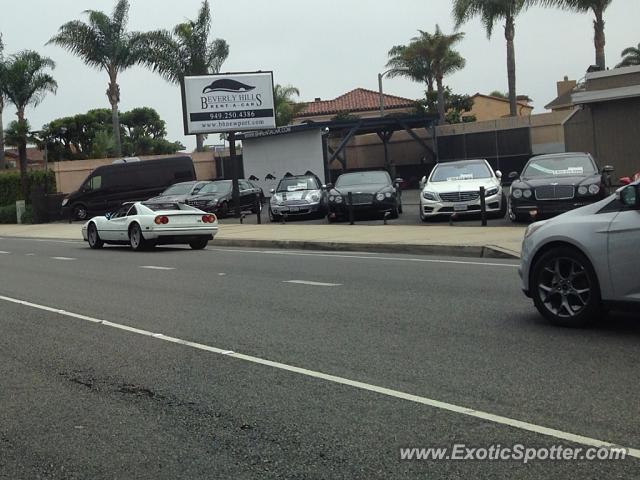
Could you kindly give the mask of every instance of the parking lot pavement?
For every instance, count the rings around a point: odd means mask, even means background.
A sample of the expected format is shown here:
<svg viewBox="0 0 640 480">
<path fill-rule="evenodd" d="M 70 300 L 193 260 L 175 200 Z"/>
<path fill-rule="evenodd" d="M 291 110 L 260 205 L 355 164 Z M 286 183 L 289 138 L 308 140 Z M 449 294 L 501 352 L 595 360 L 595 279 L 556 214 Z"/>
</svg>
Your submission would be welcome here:
<svg viewBox="0 0 640 480">
<path fill-rule="evenodd" d="M 82 244 L 2 238 L 0 242 L 0 271 L 12 273 L 0 287 L 0 472 L 8 478 L 339 478 L 351 479 L 464 478 L 634 478 L 640 464 L 637 457 L 614 461 L 532 461 L 525 467 L 519 461 L 400 461 L 400 448 L 464 445 L 476 448 L 523 446 L 537 449 L 558 446 L 582 448 L 604 441 L 638 449 L 640 441 L 637 423 L 639 323 L 633 317 L 613 316 L 591 330 L 557 329 L 543 322 L 519 289 L 515 262 L 506 260 L 467 260 L 439 257 L 209 248 L 201 252 L 177 247 L 139 253 L 115 246 L 94 252 Z"/>
</svg>

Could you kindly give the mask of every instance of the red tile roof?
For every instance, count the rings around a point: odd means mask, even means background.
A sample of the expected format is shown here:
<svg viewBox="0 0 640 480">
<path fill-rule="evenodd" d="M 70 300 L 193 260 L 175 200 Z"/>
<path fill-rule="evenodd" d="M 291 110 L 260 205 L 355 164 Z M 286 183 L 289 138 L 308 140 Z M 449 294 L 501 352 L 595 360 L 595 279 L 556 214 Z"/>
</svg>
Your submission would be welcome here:
<svg viewBox="0 0 640 480">
<path fill-rule="evenodd" d="M 380 105 L 380 98 L 378 92 L 362 88 L 357 88 L 338 97 L 332 100 L 316 101 L 307 103 L 304 109 L 295 116 L 298 117 L 308 117 L 308 116 L 337 114 L 343 112 L 357 112 L 378 110 Z M 384 94 L 384 105 L 386 109 L 410 108 L 415 106 L 416 101 L 406 98 Z"/>
</svg>

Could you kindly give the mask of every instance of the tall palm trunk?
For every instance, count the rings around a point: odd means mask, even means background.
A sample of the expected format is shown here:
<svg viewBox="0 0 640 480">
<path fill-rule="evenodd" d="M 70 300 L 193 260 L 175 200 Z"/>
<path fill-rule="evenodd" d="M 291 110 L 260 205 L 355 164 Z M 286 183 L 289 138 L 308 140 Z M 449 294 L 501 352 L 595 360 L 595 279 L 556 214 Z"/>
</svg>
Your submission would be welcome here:
<svg viewBox="0 0 640 480">
<path fill-rule="evenodd" d="M 110 73 L 110 82 L 108 86 L 107 94 L 112 112 L 112 119 L 113 135 L 115 143 L 115 155 L 119 157 L 122 156 L 122 148 L 120 132 L 120 123 L 119 119 L 118 106 L 120 99 L 120 91 L 119 86 L 117 83 L 117 77 L 115 73 Z"/>
<path fill-rule="evenodd" d="M 600 69 L 605 70 L 606 68 L 605 52 L 604 50 L 606 41 L 604 32 L 605 24 L 603 17 L 603 10 L 594 10 L 596 19 L 594 21 L 594 36 L 595 56 L 596 64 Z"/>
<path fill-rule="evenodd" d="M 25 201 L 28 201 L 27 169 L 28 166 L 27 161 L 27 154 L 26 137 L 22 136 L 18 143 L 18 147 L 19 165 L 21 181 L 21 188 L 22 196 Z M 20 127 L 24 125 L 25 120 L 24 115 L 24 108 L 18 108 L 17 114 Z M 21 127 L 19 131 L 23 131 Z"/>
<path fill-rule="evenodd" d="M 515 52 L 514 44 L 515 32 L 515 23 L 513 15 L 508 15 L 506 19 L 505 30 L 505 36 L 507 43 L 507 62 L 508 84 L 509 92 L 510 116 L 517 116 L 516 82 L 516 75 Z"/>
<path fill-rule="evenodd" d="M 205 136 L 202 134 L 197 134 L 196 137 L 196 151 L 199 152 L 203 152 L 204 150 L 204 140 Z"/>
<path fill-rule="evenodd" d="M 0 171 L 3 171 L 6 167 L 5 148 L 4 135 L 4 131 L 2 115 L 4 106 L 4 102 L 0 95 Z"/>
<path fill-rule="evenodd" d="M 445 103 L 444 94 L 443 75 L 436 75 L 437 93 L 437 106 L 439 118 L 439 124 L 445 124 Z"/>
</svg>

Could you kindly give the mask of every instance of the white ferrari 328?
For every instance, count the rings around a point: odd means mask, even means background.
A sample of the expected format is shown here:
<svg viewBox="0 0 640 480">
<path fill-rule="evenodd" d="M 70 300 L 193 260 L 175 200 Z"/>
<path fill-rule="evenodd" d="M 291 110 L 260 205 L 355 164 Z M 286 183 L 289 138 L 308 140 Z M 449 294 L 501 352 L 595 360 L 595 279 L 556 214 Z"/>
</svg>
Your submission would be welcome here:
<svg viewBox="0 0 640 480">
<path fill-rule="evenodd" d="M 205 248 L 210 240 L 214 238 L 218 230 L 218 222 L 216 216 L 182 203 L 159 203 L 129 202 L 123 204 L 116 213 L 93 217 L 82 226 L 82 235 L 92 249 L 102 248 L 104 244 L 129 245 L 135 250 L 142 250 L 160 245 L 173 244 L 188 244 L 191 248 L 196 250 Z"/>
</svg>

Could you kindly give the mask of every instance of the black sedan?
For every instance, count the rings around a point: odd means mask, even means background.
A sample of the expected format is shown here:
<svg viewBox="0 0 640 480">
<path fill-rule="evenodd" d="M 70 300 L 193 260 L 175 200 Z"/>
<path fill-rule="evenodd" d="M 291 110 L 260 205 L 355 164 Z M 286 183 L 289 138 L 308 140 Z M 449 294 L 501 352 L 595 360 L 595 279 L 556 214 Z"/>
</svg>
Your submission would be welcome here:
<svg viewBox="0 0 640 480">
<path fill-rule="evenodd" d="M 588 153 L 563 153 L 536 156 L 530 159 L 519 176 L 516 172 L 512 172 L 509 176 L 513 181 L 510 192 L 508 213 L 511 220 L 517 222 L 551 217 L 596 202 L 608 195 L 606 177 L 614 168 L 609 166 L 600 171 L 594 159 Z"/>
<path fill-rule="evenodd" d="M 342 174 L 337 180 L 335 186 L 329 184 L 329 220 L 333 221 L 339 218 L 348 218 L 348 203 L 352 202 L 354 214 L 382 214 L 389 212 L 391 218 L 397 218 L 402 211 L 401 195 L 399 185 L 402 179 L 396 179 L 394 183 L 386 171 L 366 171 Z"/>
<path fill-rule="evenodd" d="M 233 210 L 232 187 L 232 180 L 220 180 L 208 182 L 197 194 L 188 198 L 186 203 L 207 212 L 214 213 L 221 218 L 225 217 Z M 242 179 L 239 182 L 240 204 L 241 210 L 245 211 L 249 210 L 254 213 L 261 209 L 262 201 L 262 190 L 246 180 Z"/>
<path fill-rule="evenodd" d="M 205 186 L 212 182 L 204 181 L 189 181 L 185 182 L 175 183 L 167 188 L 158 196 L 148 199 L 147 202 L 156 203 L 165 203 L 178 202 L 185 203 L 187 199 L 199 193 Z"/>
</svg>

